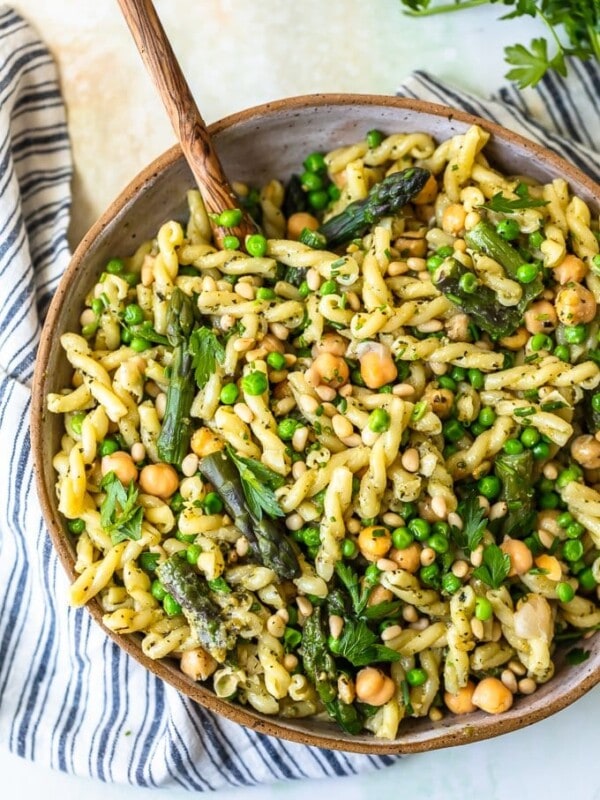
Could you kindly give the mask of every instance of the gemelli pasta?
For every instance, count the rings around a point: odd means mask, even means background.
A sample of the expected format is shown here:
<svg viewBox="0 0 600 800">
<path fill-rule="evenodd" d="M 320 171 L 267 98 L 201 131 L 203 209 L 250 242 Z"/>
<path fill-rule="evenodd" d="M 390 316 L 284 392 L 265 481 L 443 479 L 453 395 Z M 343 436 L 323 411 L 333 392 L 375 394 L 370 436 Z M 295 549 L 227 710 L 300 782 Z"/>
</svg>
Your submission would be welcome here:
<svg viewBox="0 0 600 800">
<path fill-rule="evenodd" d="M 199 192 L 188 192 L 189 219 L 167 221 L 133 255 L 113 257 L 84 301 L 79 330 L 62 335 L 61 343 L 73 371 L 71 385 L 47 398 L 48 409 L 64 417 L 64 435 L 54 461 L 59 508 L 76 543 L 76 577 L 69 599 L 78 607 L 97 597 L 106 627 L 119 634 L 138 634 L 147 657 L 175 659 L 189 679 L 205 682 L 219 696 L 280 717 L 329 716 L 347 732 L 394 739 L 404 718 L 503 711 L 553 677 L 558 643 L 589 636 L 599 627 L 600 537 L 600 265 L 598 220 L 561 178 L 541 186 L 526 176 L 501 174 L 484 155 L 489 134 L 476 126 L 439 144 L 426 134 L 368 132 L 362 141 L 325 153 L 309 153 L 297 175 L 259 187 L 234 184 L 240 207 L 223 210 L 216 223 L 232 232 L 217 247 Z M 263 230 L 240 242 L 234 234 L 245 208 Z"/>
</svg>

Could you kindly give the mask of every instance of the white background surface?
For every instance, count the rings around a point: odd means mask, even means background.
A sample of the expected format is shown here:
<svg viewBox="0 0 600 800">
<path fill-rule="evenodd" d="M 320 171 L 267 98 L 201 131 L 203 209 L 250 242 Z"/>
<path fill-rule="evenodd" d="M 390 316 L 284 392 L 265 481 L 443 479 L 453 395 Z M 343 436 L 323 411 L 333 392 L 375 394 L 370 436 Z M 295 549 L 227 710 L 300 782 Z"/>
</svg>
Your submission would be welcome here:
<svg viewBox="0 0 600 800">
<path fill-rule="evenodd" d="M 503 9 L 489 8 L 417 22 L 402 16 L 398 0 L 194 0 L 159 0 L 155 2 L 207 122 L 254 104 L 291 95 L 330 91 L 390 94 L 412 69 L 425 69 L 483 96 L 499 86 L 503 76 L 502 46 L 542 34 L 532 20 L 496 23 Z M 58 60 L 68 112 L 76 170 L 71 241 L 74 246 L 87 228 L 136 172 L 175 140 L 122 20 L 115 0 L 16 0 L 15 7 L 34 24 Z M 600 692 L 596 689 L 569 709 L 530 728 L 495 740 L 407 758 L 383 772 L 345 779 L 216 792 L 217 800 L 299 800 L 307 797 L 344 796 L 344 800 L 400 798 L 442 800 L 530 798 L 600 800 L 599 714 Z M 34 800 L 50 796 L 64 800 L 160 800 L 188 796 L 179 790 L 146 790 L 98 783 L 53 772 L 0 750 L 0 797 Z"/>
</svg>

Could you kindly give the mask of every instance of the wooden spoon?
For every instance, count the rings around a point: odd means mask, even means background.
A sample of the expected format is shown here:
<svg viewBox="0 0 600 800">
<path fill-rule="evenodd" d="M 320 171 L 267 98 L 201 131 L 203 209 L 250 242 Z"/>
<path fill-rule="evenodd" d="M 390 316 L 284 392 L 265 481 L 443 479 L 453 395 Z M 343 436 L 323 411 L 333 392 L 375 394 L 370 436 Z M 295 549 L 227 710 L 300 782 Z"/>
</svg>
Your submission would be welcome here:
<svg viewBox="0 0 600 800">
<path fill-rule="evenodd" d="M 207 129 L 151 0 L 117 0 L 146 67 L 158 90 L 186 159 L 194 176 L 209 215 L 218 215 L 224 210 L 239 207 L 239 202 L 228 181 Z M 236 226 L 223 229 L 210 217 L 215 241 L 220 245 L 225 235 L 236 235 L 243 246 L 246 235 L 257 232 L 257 226 L 248 214 L 243 210 L 242 221 Z"/>
</svg>

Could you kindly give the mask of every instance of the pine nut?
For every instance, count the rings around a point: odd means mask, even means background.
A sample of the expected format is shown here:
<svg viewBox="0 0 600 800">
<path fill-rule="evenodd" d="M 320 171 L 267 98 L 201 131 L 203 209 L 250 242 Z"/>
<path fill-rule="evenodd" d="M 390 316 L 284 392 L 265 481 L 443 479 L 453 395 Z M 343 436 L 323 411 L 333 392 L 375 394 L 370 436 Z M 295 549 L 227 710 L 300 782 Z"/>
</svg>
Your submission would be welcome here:
<svg viewBox="0 0 600 800">
<path fill-rule="evenodd" d="M 334 614 L 329 616 L 328 620 L 329 630 L 332 637 L 336 639 L 340 637 L 344 626 L 344 621 L 342 617 Z"/>
<path fill-rule="evenodd" d="M 436 551 L 429 547 L 422 548 L 420 555 L 420 561 L 422 566 L 428 566 L 434 563 L 436 556 Z"/>
<path fill-rule="evenodd" d="M 137 442 L 132 445 L 130 452 L 132 458 L 134 462 L 140 462 L 144 460 L 146 453 L 146 449 L 142 442 Z M 183 461 L 182 464 L 183 467 Z"/>
<path fill-rule="evenodd" d="M 484 635 L 484 625 L 482 621 L 475 617 L 473 617 L 470 622 L 470 626 L 472 631 L 475 638 L 481 640 Z"/>
<path fill-rule="evenodd" d="M 352 435 L 354 429 L 352 423 L 346 418 L 339 414 L 336 414 L 332 419 L 332 426 L 335 433 L 340 439 Z"/>
<path fill-rule="evenodd" d="M 361 529 L 361 525 L 360 521 L 352 517 L 346 524 L 346 528 L 348 532 L 354 534 L 358 534 Z"/>
<path fill-rule="evenodd" d="M 295 365 L 298 360 L 297 356 L 293 355 L 295 354 L 286 353 L 284 356 L 286 365 L 288 367 Z"/>
<path fill-rule="evenodd" d="M 283 656 L 282 663 L 284 668 L 291 672 L 298 666 L 298 659 L 294 654 L 289 653 Z"/>
<path fill-rule="evenodd" d="M 492 631 L 490 637 L 492 642 L 498 642 L 502 637 L 502 628 L 500 623 L 498 620 L 494 620 L 492 627 Z"/>
<path fill-rule="evenodd" d="M 362 432 L 361 437 L 363 444 L 369 447 L 373 446 L 381 434 L 372 430 L 366 425 Z"/>
<path fill-rule="evenodd" d="M 286 624 L 289 622 L 289 614 L 286 608 L 280 608 L 276 613 Z"/>
<path fill-rule="evenodd" d="M 444 715 L 441 709 L 435 707 L 430 709 L 428 716 L 431 721 L 435 723 L 440 721 L 443 719 Z"/>
<path fill-rule="evenodd" d="M 316 398 L 311 395 L 307 394 L 302 394 L 299 398 L 299 404 L 302 411 L 307 414 L 314 414 L 317 410 L 319 406 L 319 402 Z"/>
<path fill-rule="evenodd" d="M 429 620 L 426 616 L 422 618 L 418 619 L 414 622 L 410 623 L 409 627 L 414 630 L 421 631 L 425 630 L 429 625 Z"/>
<path fill-rule="evenodd" d="M 217 290 L 217 285 L 215 280 L 210 276 L 205 276 L 202 281 L 202 292 L 213 292 Z"/>
<path fill-rule="evenodd" d="M 284 341 L 289 337 L 290 330 L 284 325 L 281 323 L 277 322 L 270 325 L 270 331 L 275 335 L 277 339 Z"/>
<path fill-rule="evenodd" d="M 409 267 L 407 261 L 393 261 L 389 263 L 387 270 L 387 275 L 391 277 L 397 276 L 405 273 L 409 271 Z"/>
<path fill-rule="evenodd" d="M 167 395 L 163 392 L 160 392 L 155 399 L 155 408 L 158 417 L 161 421 L 164 417 L 166 410 Z"/>
<path fill-rule="evenodd" d="M 544 465 L 543 472 L 544 477 L 550 480 L 555 480 L 558 476 L 558 470 L 557 466 L 555 462 L 549 462 Z"/>
<path fill-rule="evenodd" d="M 294 513 L 286 518 L 285 524 L 288 529 L 292 531 L 296 531 L 300 530 L 304 526 L 304 522 L 303 518 L 298 513 Z"/>
<path fill-rule="evenodd" d="M 437 332 L 443 329 L 444 326 L 441 320 L 432 319 L 426 322 L 416 326 L 419 331 L 423 333 L 430 333 Z"/>
<path fill-rule="evenodd" d="M 235 545 L 235 549 L 239 557 L 244 557 L 248 553 L 249 547 L 249 542 L 245 536 L 240 536 L 236 541 Z"/>
<path fill-rule="evenodd" d="M 250 284 L 242 281 L 238 281 L 235 286 L 234 292 L 245 299 L 249 300 L 253 300 L 255 297 L 255 288 Z"/>
<path fill-rule="evenodd" d="M 448 370 L 448 365 L 441 363 L 431 363 L 430 367 L 433 373 L 438 376 L 445 375 Z"/>
<path fill-rule="evenodd" d="M 197 455 L 193 453 L 189 453 L 182 461 L 181 464 L 181 470 L 186 477 L 191 477 L 197 473 L 198 467 L 199 459 Z"/>
<path fill-rule="evenodd" d="M 401 455 L 401 463 L 405 470 L 412 473 L 416 473 L 418 471 L 420 464 L 420 458 L 418 450 L 415 448 L 409 448 Z"/>
<path fill-rule="evenodd" d="M 482 495 L 478 495 L 478 499 L 479 506 L 487 517 L 488 513 L 489 515 L 490 504 L 488 499 Z"/>
<path fill-rule="evenodd" d="M 414 387 L 407 383 L 402 383 L 394 386 L 391 393 L 398 397 L 409 397 L 413 395 L 415 391 Z"/>
<path fill-rule="evenodd" d="M 82 327 L 86 325 L 93 324 L 96 320 L 96 315 L 92 309 L 89 308 L 84 310 L 80 316 L 80 324 Z"/>
<path fill-rule="evenodd" d="M 489 517 L 490 521 L 504 517 L 508 511 L 508 507 L 506 501 L 498 501 L 491 506 L 489 512 Z"/>
<path fill-rule="evenodd" d="M 483 545 L 479 545 L 471 554 L 470 560 L 473 567 L 478 567 L 482 564 L 483 558 Z"/>
<path fill-rule="evenodd" d="M 338 394 L 343 397 L 348 397 L 352 395 L 353 391 L 353 387 L 352 385 L 348 383 L 338 389 Z"/>
<path fill-rule="evenodd" d="M 341 440 L 344 445 L 349 448 L 360 446 L 362 443 L 361 435 L 357 433 L 352 435 Z"/>
<path fill-rule="evenodd" d="M 398 567 L 396 562 L 390 559 L 384 558 L 380 558 L 377 562 L 377 567 L 382 571 L 395 571 Z"/>
<path fill-rule="evenodd" d="M 537 685 L 532 678 L 522 678 L 518 683 L 518 689 L 521 694 L 528 695 L 532 694 L 537 690 Z"/>
<path fill-rule="evenodd" d="M 415 623 L 418 619 L 418 612 L 414 606 L 407 605 L 403 608 L 402 612 L 402 616 L 405 621 L 409 623 Z"/>
<path fill-rule="evenodd" d="M 505 686 L 514 694 L 517 692 L 518 686 L 516 678 L 514 673 L 509 669 L 504 669 L 501 674 L 500 679 Z"/>
<path fill-rule="evenodd" d="M 285 631 L 285 623 L 278 614 L 274 614 L 268 618 L 266 625 L 267 631 L 273 636 L 277 638 L 281 638 Z"/>
<path fill-rule="evenodd" d="M 454 512 L 450 512 L 448 515 L 447 520 L 450 525 L 458 528 L 462 530 L 463 526 L 463 522 L 461 518 L 458 513 Z"/>
<path fill-rule="evenodd" d="M 301 477 L 302 474 L 307 471 L 307 464 L 303 461 L 298 461 L 293 464 L 292 469 L 292 475 L 296 481 Z"/>
<path fill-rule="evenodd" d="M 432 498 L 431 503 L 431 508 L 433 512 L 439 519 L 443 519 L 447 516 L 448 510 L 446 501 L 444 497 L 437 495 Z"/>
<path fill-rule="evenodd" d="M 520 676 L 524 676 L 526 673 L 526 668 L 520 661 L 514 660 L 508 661 L 508 667 L 515 675 Z"/>
<path fill-rule="evenodd" d="M 466 561 L 462 560 L 458 560 L 453 563 L 451 569 L 452 573 L 457 577 L 462 578 L 466 576 L 469 571 L 470 567 Z"/>
<path fill-rule="evenodd" d="M 244 337 L 240 337 L 233 342 L 233 348 L 235 351 L 240 353 L 245 352 L 253 346 L 255 342 L 255 338 Z"/>
<path fill-rule="evenodd" d="M 551 532 L 541 527 L 537 531 L 539 540 L 543 546 L 547 549 L 551 548 L 554 542 L 555 537 Z"/>
<path fill-rule="evenodd" d="M 349 704 L 355 700 L 356 696 L 355 683 L 350 677 L 342 673 L 338 678 L 337 684 L 338 696 L 342 703 Z"/>
<path fill-rule="evenodd" d="M 403 517 L 398 514 L 394 512 L 387 512 L 383 515 L 382 520 L 384 524 L 395 528 L 404 526 L 404 521 Z"/>
<path fill-rule="evenodd" d="M 426 259 L 412 256 L 407 259 L 407 264 L 410 270 L 418 272 L 421 272 L 426 269 Z"/>
<path fill-rule="evenodd" d="M 249 424 L 253 421 L 254 417 L 253 413 L 247 404 L 243 403 L 236 403 L 233 407 L 234 413 L 245 423 Z"/>
<path fill-rule="evenodd" d="M 321 284 L 321 277 L 317 270 L 313 268 L 309 268 L 306 273 L 306 282 L 308 286 L 311 291 L 317 291 Z"/>
<path fill-rule="evenodd" d="M 299 596 L 296 598 L 296 602 L 299 612 L 308 618 L 313 612 L 313 608 L 312 604 L 309 599 L 303 596 Z"/>
<path fill-rule="evenodd" d="M 323 384 L 319 384 L 315 389 L 316 394 L 324 401 L 333 401 L 336 396 L 336 390 L 331 387 L 327 386 Z"/>
<path fill-rule="evenodd" d="M 299 452 L 303 451 L 306 445 L 309 432 L 306 426 L 296 429 L 292 437 L 292 445 L 295 450 Z"/>
<path fill-rule="evenodd" d="M 220 326 L 221 330 L 225 332 L 232 328 L 235 324 L 236 320 L 234 316 L 230 314 L 224 314 L 220 319 Z"/>
<path fill-rule="evenodd" d="M 402 627 L 399 625 L 392 625 L 387 627 L 382 631 L 381 636 L 382 641 L 386 642 L 396 637 L 402 633 Z"/>
<path fill-rule="evenodd" d="M 245 355 L 245 358 L 248 363 L 259 359 L 263 359 L 267 354 L 268 351 L 262 346 L 255 349 L 247 351 Z"/>
</svg>

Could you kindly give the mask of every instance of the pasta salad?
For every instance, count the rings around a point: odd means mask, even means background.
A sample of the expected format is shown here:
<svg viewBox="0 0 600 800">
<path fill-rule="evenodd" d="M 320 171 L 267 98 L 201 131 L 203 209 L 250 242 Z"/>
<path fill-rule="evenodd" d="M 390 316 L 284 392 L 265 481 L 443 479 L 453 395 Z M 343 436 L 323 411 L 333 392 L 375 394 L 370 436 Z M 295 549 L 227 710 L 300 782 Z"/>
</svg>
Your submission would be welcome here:
<svg viewBox="0 0 600 800">
<path fill-rule="evenodd" d="M 475 126 L 439 144 L 426 134 L 368 132 L 363 140 L 327 153 L 309 153 L 295 176 L 257 188 L 234 183 L 239 207 L 223 210 L 216 223 L 232 232 L 217 247 L 199 191 L 188 192 L 189 219 L 168 221 L 130 257 L 112 257 L 87 296 L 78 331 L 60 337 L 73 373 L 71 385 L 47 398 L 49 410 L 64 416 L 64 435 L 53 461 L 60 510 L 75 541 L 77 578 L 70 589 L 73 606 L 98 598 L 106 627 L 119 634 L 139 634 L 146 657 L 175 659 L 190 679 L 205 682 L 218 696 L 282 717 L 330 716 L 344 731 L 394 739 L 404 718 L 485 712 L 497 715 L 553 677 L 556 645 L 590 635 L 600 626 L 600 325 L 600 262 L 597 219 L 561 178 L 545 185 L 497 171 L 484 155 L 489 133 Z M 245 208 L 262 230 L 241 243 L 233 233 Z"/>
</svg>

